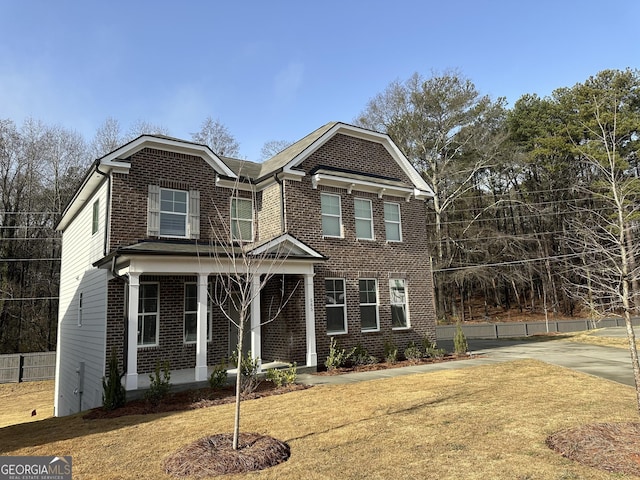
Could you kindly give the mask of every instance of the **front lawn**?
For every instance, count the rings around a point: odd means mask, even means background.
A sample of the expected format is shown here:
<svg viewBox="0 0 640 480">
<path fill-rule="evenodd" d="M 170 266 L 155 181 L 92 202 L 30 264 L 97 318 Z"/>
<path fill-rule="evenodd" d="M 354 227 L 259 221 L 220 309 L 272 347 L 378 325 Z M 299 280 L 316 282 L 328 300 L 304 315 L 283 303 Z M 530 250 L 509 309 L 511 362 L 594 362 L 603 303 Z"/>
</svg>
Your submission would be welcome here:
<svg viewBox="0 0 640 480">
<path fill-rule="evenodd" d="M 248 401 L 243 404 L 241 430 L 269 435 L 288 443 L 291 449 L 291 457 L 287 462 L 251 475 L 259 478 L 282 479 L 356 479 L 424 478 L 429 479 L 596 479 L 631 478 L 583 466 L 559 455 L 545 445 L 546 437 L 560 430 L 590 423 L 638 421 L 634 390 L 629 387 L 531 360 L 406 376 L 347 385 L 324 386 Z M 200 437 L 232 431 L 233 405 L 220 405 L 205 409 L 87 421 L 80 415 L 8 426 L 0 429 L 0 455 L 72 455 L 74 478 L 170 478 L 162 472 L 163 459 Z M 247 478 L 232 474 L 224 479 Z M 0 384 L 0 398 L 7 387 Z"/>
</svg>

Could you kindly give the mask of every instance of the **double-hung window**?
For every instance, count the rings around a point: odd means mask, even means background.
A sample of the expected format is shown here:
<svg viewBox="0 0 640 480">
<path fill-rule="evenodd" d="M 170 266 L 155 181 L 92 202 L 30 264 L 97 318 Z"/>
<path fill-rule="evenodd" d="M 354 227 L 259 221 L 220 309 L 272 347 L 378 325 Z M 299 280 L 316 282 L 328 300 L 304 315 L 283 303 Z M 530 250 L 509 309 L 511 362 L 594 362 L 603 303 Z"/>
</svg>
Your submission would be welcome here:
<svg viewBox="0 0 640 480">
<path fill-rule="evenodd" d="M 361 322 L 361 329 L 364 331 L 375 331 L 379 330 L 378 310 L 377 291 L 377 283 L 376 279 L 359 279 L 360 310 Z"/>
<path fill-rule="evenodd" d="M 345 283 L 344 279 L 325 279 L 326 310 L 327 324 L 327 334 L 347 333 L 346 316 L 346 306 Z"/>
<path fill-rule="evenodd" d="M 184 298 L 184 343 L 195 343 L 197 340 L 197 331 L 198 287 L 197 283 L 185 283 Z M 207 297 L 207 341 L 211 341 L 211 303 Z"/>
<path fill-rule="evenodd" d="M 356 237 L 359 239 L 373 240 L 374 236 L 373 231 L 373 225 L 372 204 L 370 200 L 356 198 L 354 201 L 355 227 Z"/>
<path fill-rule="evenodd" d="M 231 228 L 232 238 L 235 240 L 249 242 L 253 240 L 253 202 L 251 199 L 237 198 L 232 198 L 231 203 Z"/>
<path fill-rule="evenodd" d="M 326 237 L 342 237 L 341 199 L 339 195 L 330 194 L 322 192 L 321 197 L 322 235 Z"/>
<path fill-rule="evenodd" d="M 138 314 L 138 322 L 137 343 L 139 347 L 150 346 L 154 346 L 158 344 L 159 317 L 159 287 L 157 283 L 141 283 L 139 289 Z"/>
<path fill-rule="evenodd" d="M 400 210 L 400 205 L 397 203 L 384 202 L 384 216 L 386 235 L 386 240 L 390 242 L 402 242 L 402 234 Z"/>
<path fill-rule="evenodd" d="M 160 188 L 160 235 L 170 237 L 187 237 L 188 206 L 188 191 Z"/>
<path fill-rule="evenodd" d="M 392 328 L 409 328 L 409 314 L 407 304 L 407 300 L 406 283 L 404 279 L 390 279 L 390 302 L 391 310 Z"/>
</svg>

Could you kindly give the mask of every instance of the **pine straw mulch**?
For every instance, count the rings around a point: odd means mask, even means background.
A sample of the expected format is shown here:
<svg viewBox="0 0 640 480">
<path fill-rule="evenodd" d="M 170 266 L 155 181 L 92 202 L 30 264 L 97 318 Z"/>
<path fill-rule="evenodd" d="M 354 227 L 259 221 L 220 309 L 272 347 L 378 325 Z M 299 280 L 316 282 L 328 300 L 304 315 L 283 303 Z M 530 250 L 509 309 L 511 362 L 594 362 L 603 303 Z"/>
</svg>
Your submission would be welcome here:
<svg viewBox="0 0 640 480">
<path fill-rule="evenodd" d="M 198 478 L 237 473 L 244 473 L 274 466 L 287 460 L 290 455 L 290 449 L 287 444 L 271 437 L 254 433 L 240 433 L 237 451 L 232 449 L 232 434 L 220 434 L 202 438 L 178 451 L 165 460 L 164 467 L 166 473 L 178 477 L 194 476 Z"/>
<path fill-rule="evenodd" d="M 129 415 L 136 415 L 182 411 L 203 408 L 235 402 L 235 388 L 232 384 L 219 389 L 204 388 L 177 392 L 172 393 L 155 405 L 143 399 L 129 401 L 122 407 L 109 411 L 101 407 L 95 408 L 86 413 L 82 418 L 90 420 L 113 418 Z M 254 392 L 242 395 L 242 400 L 250 400 L 310 388 L 308 385 L 292 384 L 287 386 L 277 387 L 271 382 L 261 382 Z"/>
<path fill-rule="evenodd" d="M 384 361 L 368 364 L 347 366 L 335 368 L 328 370 L 320 370 L 313 375 L 326 376 L 339 375 L 349 373 L 384 370 L 421 365 L 432 364 L 483 357 L 480 355 L 469 353 L 465 354 L 447 354 L 437 357 L 427 357 L 416 360 L 398 360 L 394 362 L 388 362 Z M 322 368 L 320 365 L 318 368 Z"/>
<path fill-rule="evenodd" d="M 585 465 L 610 472 L 640 476 L 640 423 L 599 423 L 570 428 L 556 433 L 546 438 L 546 444 L 551 448 L 565 457 Z"/>
</svg>

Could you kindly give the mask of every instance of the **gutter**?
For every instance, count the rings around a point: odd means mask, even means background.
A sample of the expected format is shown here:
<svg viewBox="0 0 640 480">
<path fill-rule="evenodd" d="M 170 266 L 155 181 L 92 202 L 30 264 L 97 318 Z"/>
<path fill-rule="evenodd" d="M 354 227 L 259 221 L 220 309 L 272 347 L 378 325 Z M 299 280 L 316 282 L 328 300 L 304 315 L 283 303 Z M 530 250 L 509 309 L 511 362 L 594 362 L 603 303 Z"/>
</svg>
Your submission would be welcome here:
<svg viewBox="0 0 640 480">
<path fill-rule="evenodd" d="M 95 167 L 95 171 L 99 174 L 106 178 L 107 182 L 107 194 L 105 209 L 105 229 L 103 247 L 103 256 L 107 256 L 109 234 L 110 226 L 110 218 L 109 211 L 110 213 L 111 190 L 112 186 L 111 181 L 111 175 L 101 171 L 99 168 L 99 163 L 97 160 Z"/>
<path fill-rule="evenodd" d="M 279 172 L 276 172 L 273 177 L 276 182 L 280 185 L 280 191 L 281 213 L 281 232 L 284 233 L 288 231 L 286 221 L 287 217 L 286 214 L 285 191 L 285 185 L 283 180 L 279 178 Z"/>
</svg>

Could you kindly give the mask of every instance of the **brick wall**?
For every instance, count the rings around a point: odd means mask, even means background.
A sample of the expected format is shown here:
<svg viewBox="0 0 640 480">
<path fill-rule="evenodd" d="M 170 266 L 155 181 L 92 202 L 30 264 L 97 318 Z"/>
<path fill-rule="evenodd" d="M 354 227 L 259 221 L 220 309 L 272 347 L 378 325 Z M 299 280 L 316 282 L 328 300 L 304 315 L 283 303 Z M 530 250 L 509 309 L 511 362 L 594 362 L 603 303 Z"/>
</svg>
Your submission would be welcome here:
<svg viewBox="0 0 640 480">
<path fill-rule="evenodd" d="M 340 168 L 397 178 L 410 184 L 409 179 L 382 145 L 343 135 L 336 135 L 298 166 L 308 174 L 299 181 L 286 181 L 287 223 L 290 233 L 328 257 L 328 262 L 316 266 L 314 279 L 316 328 L 318 363 L 322 364 L 327 356 L 330 339 L 326 332 L 325 290 L 324 277 L 346 278 L 348 334 L 336 335 L 339 344 L 346 348 L 360 344 L 372 354 L 382 358 L 385 339 L 391 339 L 403 351 L 410 341 L 420 341 L 425 335 L 435 341 L 435 313 L 433 305 L 431 274 L 429 266 L 429 252 L 425 243 L 426 225 L 426 207 L 424 201 L 412 199 L 408 202 L 403 198 L 384 196 L 380 199 L 377 195 L 354 191 L 349 195 L 345 189 L 326 187 L 312 188 L 309 172 L 318 165 Z M 378 283 L 380 332 L 362 332 L 360 325 L 358 278 L 376 278 Z M 340 195 L 345 238 L 322 238 L 320 195 L 323 191 Z M 389 285 L 389 278 L 404 278 L 406 282 L 411 328 L 407 330 L 392 330 Z M 354 198 L 370 199 L 372 203 L 375 241 L 358 240 L 355 235 Z M 399 203 L 401 211 L 403 241 L 399 243 L 386 242 L 383 208 L 384 201 Z"/>
</svg>

